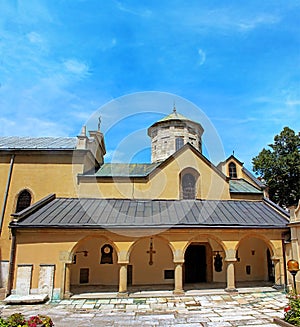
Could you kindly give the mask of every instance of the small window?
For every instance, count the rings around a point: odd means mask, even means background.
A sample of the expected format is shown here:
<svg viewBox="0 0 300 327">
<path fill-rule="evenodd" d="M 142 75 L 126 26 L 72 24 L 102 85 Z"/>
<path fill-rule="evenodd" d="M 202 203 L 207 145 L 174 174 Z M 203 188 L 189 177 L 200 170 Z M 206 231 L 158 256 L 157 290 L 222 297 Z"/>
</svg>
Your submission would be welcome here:
<svg viewBox="0 0 300 327">
<path fill-rule="evenodd" d="M 232 178 L 237 178 L 237 172 L 235 163 L 231 162 L 229 165 L 229 177 Z"/>
<path fill-rule="evenodd" d="M 188 173 L 182 177 L 182 195 L 183 199 L 195 199 L 195 182 L 196 184 L 195 178 L 192 174 Z"/>
<path fill-rule="evenodd" d="M 174 279 L 174 270 L 164 270 L 164 279 Z"/>
<path fill-rule="evenodd" d="M 89 283 L 89 268 L 80 268 L 80 284 L 82 284 Z"/>
<path fill-rule="evenodd" d="M 182 146 L 183 148 L 184 142 L 184 141 L 182 137 L 177 137 L 175 141 L 176 142 L 175 147 L 176 145 L 176 151 L 178 151 Z"/>
<path fill-rule="evenodd" d="M 19 212 L 25 209 L 31 205 L 31 195 L 28 190 L 25 190 L 21 191 L 18 197 L 17 201 L 16 212 Z"/>
</svg>

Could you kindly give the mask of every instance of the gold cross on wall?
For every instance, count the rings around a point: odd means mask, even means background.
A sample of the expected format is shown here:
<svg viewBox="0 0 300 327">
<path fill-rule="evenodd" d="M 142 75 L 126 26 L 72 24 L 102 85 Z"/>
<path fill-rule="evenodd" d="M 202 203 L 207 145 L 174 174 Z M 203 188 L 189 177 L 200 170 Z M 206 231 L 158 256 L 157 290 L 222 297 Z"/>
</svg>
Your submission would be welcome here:
<svg viewBox="0 0 300 327">
<path fill-rule="evenodd" d="M 150 242 L 150 249 L 146 252 L 149 253 L 150 258 L 149 259 L 149 265 L 153 265 L 153 254 L 157 253 L 155 252 L 157 251 L 153 250 L 153 242 L 151 237 Z"/>
</svg>

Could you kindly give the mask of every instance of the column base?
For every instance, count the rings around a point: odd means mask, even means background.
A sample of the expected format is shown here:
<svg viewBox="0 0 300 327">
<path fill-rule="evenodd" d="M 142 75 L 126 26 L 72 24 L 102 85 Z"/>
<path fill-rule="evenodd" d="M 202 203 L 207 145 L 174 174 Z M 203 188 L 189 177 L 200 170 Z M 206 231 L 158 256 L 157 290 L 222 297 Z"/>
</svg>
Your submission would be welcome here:
<svg viewBox="0 0 300 327">
<path fill-rule="evenodd" d="M 70 299 L 73 294 L 74 293 L 69 292 L 65 292 L 63 296 L 64 299 Z"/>
<path fill-rule="evenodd" d="M 185 295 L 185 294 L 184 290 L 174 290 L 173 293 L 173 295 L 179 296 L 184 295 Z"/>
<path fill-rule="evenodd" d="M 229 293 L 237 292 L 239 291 L 235 288 L 225 288 L 225 291 Z"/>
<path fill-rule="evenodd" d="M 124 298 L 129 296 L 129 294 L 126 290 L 125 292 L 119 292 L 117 293 L 117 297 L 119 297 Z"/>
</svg>

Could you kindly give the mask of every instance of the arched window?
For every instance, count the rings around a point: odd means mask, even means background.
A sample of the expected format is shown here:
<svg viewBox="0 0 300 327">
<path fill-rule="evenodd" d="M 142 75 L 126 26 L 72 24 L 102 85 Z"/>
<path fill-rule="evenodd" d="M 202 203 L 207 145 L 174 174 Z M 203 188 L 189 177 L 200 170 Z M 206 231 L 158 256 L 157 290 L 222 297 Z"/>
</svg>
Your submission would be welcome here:
<svg viewBox="0 0 300 327">
<path fill-rule="evenodd" d="M 182 198 L 185 199 L 195 199 L 196 191 L 195 185 L 196 183 L 195 177 L 192 174 L 188 173 L 186 174 L 184 174 L 182 178 Z"/>
<path fill-rule="evenodd" d="M 237 175 L 236 164 L 232 162 L 229 164 L 229 177 L 232 178 L 237 178 Z"/>
<path fill-rule="evenodd" d="M 17 200 L 16 211 L 17 212 L 19 212 L 23 210 L 31 205 L 31 195 L 29 191 L 25 190 L 24 190 L 20 192 Z"/>
<path fill-rule="evenodd" d="M 176 137 L 175 141 L 176 151 L 178 151 L 182 146 L 183 148 L 184 142 L 184 141 L 182 137 Z"/>
</svg>

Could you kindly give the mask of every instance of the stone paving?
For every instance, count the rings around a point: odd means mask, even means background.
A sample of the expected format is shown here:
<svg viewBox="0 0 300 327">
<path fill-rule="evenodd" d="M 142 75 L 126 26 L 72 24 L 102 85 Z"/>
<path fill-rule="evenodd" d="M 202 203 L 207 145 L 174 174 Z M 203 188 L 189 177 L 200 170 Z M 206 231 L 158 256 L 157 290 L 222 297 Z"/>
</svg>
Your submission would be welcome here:
<svg viewBox="0 0 300 327">
<path fill-rule="evenodd" d="M 56 327 L 117 326 L 163 326 L 192 327 L 196 326 L 213 327 L 270 327 L 279 326 L 272 322 L 274 317 L 283 318 L 283 308 L 287 305 L 286 295 L 282 292 L 270 290 L 245 293 L 226 293 L 222 291 L 218 294 L 205 294 L 161 297 L 134 297 L 116 298 L 80 299 L 63 300 L 56 303 L 50 303 L 38 305 L 5 305 L 0 303 L 1 316 L 6 317 L 15 312 L 21 312 L 27 317 L 40 313 L 48 315 L 53 319 Z"/>
</svg>

